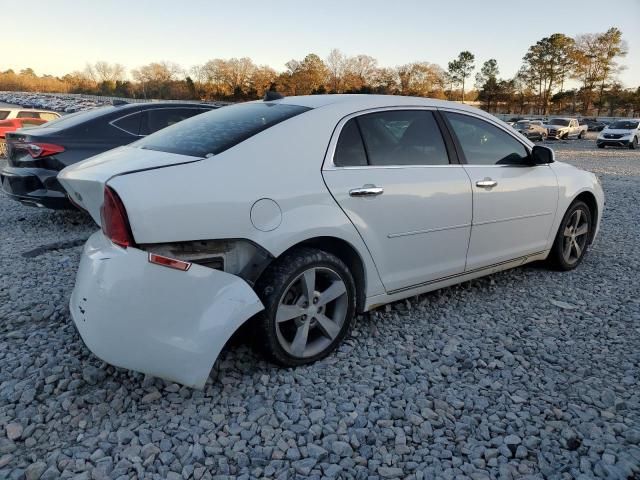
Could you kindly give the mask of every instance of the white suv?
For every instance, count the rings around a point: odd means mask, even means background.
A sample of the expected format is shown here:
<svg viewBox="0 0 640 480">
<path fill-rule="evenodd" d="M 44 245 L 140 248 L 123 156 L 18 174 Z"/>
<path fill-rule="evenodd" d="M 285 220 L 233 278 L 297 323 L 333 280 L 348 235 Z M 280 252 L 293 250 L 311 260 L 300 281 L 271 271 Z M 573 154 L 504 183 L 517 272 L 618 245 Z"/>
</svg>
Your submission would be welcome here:
<svg viewBox="0 0 640 480">
<path fill-rule="evenodd" d="M 60 118 L 60 114 L 56 112 L 44 110 L 29 109 L 11 108 L 6 108 L 0 107 L 0 120 L 7 120 L 25 118 L 37 118 L 49 121 Z"/>
</svg>

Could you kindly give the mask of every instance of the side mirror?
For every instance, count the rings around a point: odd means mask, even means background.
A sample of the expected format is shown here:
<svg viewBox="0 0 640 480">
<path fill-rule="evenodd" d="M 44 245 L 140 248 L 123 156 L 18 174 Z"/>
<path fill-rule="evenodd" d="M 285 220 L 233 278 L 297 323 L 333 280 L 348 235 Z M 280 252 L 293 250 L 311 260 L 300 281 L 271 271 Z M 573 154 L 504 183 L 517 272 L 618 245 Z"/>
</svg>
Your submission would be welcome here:
<svg viewBox="0 0 640 480">
<path fill-rule="evenodd" d="M 554 151 L 550 148 L 544 146 L 536 145 L 532 148 L 531 156 L 532 160 L 532 164 L 536 165 L 540 165 L 549 164 L 554 162 Z"/>
</svg>

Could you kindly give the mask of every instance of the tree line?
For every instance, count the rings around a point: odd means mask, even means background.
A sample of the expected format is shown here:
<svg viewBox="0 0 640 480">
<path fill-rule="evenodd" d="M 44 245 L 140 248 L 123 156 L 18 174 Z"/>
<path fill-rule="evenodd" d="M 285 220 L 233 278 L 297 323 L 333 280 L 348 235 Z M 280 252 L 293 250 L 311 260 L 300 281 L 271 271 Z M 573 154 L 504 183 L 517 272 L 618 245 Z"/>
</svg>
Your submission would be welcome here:
<svg viewBox="0 0 640 480">
<path fill-rule="evenodd" d="M 367 93 L 409 95 L 470 102 L 478 101 L 487 111 L 520 114 L 544 114 L 555 113 L 625 115 L 640 113 L 640 86 L 635 89 L 624 88 L 617 80 L 617 74 L 625 67 L 620 63 L 627 53 L 627 46 L 618 28 L 611 28 L 605 32 L 584 34 L 572 38 L 559 32 L 543 38 L 529 47 L 523 58 L 521 67 L 513 78 L 501 78 L 496 59 L 486 59 L 476 70 L 476 58 L 472 52 L 464 51 L 449 62 L 446 69 L 436 64 L 422 61 L 391 67 L 380 66 L 375 58 L 364 54 L 350 56 L 334 48 L 325 59 L 312 52 L 300 60 L 293 59 L 286 63 L 284 71 L 278 72 L 269 66 L 256 64 L 249 58 L 214 59 L 186 70 L 176 63 L 166 61 L 149 63 L 127 73 L 125 67 L 117 63 L 97 62 L 83 69 L 60 77 L 48 75 L 37 76 L 31 68 L 16 72 L 9 70 L 0 73 L 0 90 L 78 93 L 136 98 L 217 100 L 237 101 L 261 98 L 267 90 L 276 90 L 286 95 L 298 95 L 332 93 Z"/>
</svg>

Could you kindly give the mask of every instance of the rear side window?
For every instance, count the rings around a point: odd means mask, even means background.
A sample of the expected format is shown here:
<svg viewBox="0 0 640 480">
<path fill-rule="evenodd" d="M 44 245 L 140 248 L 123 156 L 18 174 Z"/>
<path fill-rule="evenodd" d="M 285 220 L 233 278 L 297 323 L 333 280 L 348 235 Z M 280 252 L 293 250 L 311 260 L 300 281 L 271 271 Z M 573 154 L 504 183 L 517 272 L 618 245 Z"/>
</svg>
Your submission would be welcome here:
<svg viewBox="0 0 640 480">
<path fill-rule="evenodd" d="M 529 154 L 525 147 L 513 137 L 497 127 L 483 120 L 470 116 L 456 113 L 444 112 L 449 121 L 464 153 L 467 163 L 471 165 L 517 165 L 526 163 Z"/>
<path fill-rule="evenodd" d="M 4 111 L 0 110 L 0 120 L 3 120 L 7 118 L 10 112 L 8 111 Z"/>
<path fill-rule="evenodd" d="M 140 131 L 141 122 L 144 112 L 138 112 L 120 118 L 112 122 L 113 126 L 131 135 L 138 136 Z"/>
<path fill-rule="evenodd" d="M 40 118 L 40 116 L 39 112 L 25 111 L 20 111 L 16 116 L 16 118 Z"/>
<path fill-rule="evenodd" d="M 356 119 L 352 118 L 344 126 L 340 134 L 336 147 L 334 155 L 334 165 L 341 167 L 354 166 L 367 166 L 367 158 L 362 139 Z"/>
<path fill-rule="evenodd" d="M 185 120 L 151 135 L 135 143 L 134 146 L 145 149 L 162 151 L 197 157 L 204 157 L 221 153 L 246 139 L 283 121 L 307 111 L 308 107 L 293 105 L 269 103 L 247 103 L 217 109 Z"/>
<path fill-rule="evenodd" d="M 440 130 L 432 112 L 417 110 L 405 110 L 403 111 L 386 111 L 369 114 L 358 117 L 358 122 L 362 135 L 370 164 L 382 166 L 401 165 L 448 165 L 449 161 L 446 148 Z"/>
<path fill-rule="evenodd" d="M 55 119 L 59 118 L 59 116 L 53 113 L 43 112 L 40 113 L 40 118 L 47 121 L 55 120 Z"/>
</svg>

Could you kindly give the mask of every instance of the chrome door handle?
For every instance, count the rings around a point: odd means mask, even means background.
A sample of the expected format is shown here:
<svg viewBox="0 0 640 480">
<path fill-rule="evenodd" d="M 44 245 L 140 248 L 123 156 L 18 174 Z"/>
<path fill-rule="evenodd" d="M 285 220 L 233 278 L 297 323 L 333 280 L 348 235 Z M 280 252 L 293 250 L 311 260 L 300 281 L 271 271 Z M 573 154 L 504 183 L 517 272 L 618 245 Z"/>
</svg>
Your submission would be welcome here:
<svg viewBox="0 0 640 480">
<path fill-rule="evenodd" d="M 378 187 L 374 185 L 369 185 L 369 184 L 359 188 L 349 190 L 349 195 L 353 197 L 371 197 L 381 195 L 384 191 L 383 187 Z"/>
<path fill-rule="evenodd" d="M 485 178 L 484 180 L 478 181 L 476 182 L 476 186 L 483 188 L 492 188 L 496 186 L 497 186 L 498 182 L 489 178 Z"/>
</svg>

